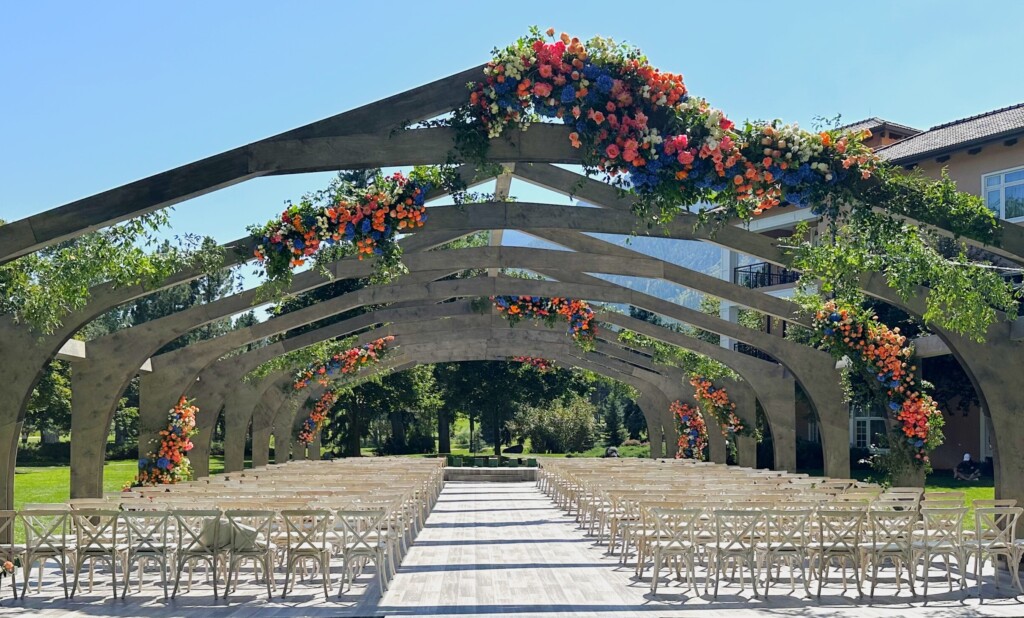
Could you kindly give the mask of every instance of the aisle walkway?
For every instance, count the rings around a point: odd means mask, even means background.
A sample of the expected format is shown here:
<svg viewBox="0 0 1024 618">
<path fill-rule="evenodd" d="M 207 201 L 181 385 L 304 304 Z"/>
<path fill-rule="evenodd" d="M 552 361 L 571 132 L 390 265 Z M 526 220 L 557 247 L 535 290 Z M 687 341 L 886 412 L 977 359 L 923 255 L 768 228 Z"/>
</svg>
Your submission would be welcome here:
<svg viewBox="0 0 1024 618">
<path fill-rule="evenodd" d="M 713 610 L 715 616 L 743 617 L 773 615 L 810 616 L 926 616 L 1023 616 L 1024 607 L 1019 600 L 997 596 L 986 586 L 986 594 L 994 595 L 980 607 L 976 598 L 961 604 L 959 593 L 945 596 L 945 582 L 932 588 L 928 607 L 912 600 L 904 587 L 904 597 L 897 599 L 879 593 L 874 604 L 856 604 L 854 593 L 842 600 L 834 591 L 818 601 L 802 598 L 802 590 L 790 597 L 787 586 L 774 589 L 769 602 L 753 599 L 749 585 L 741 596 L 738 586 L 723 589 L 718 601 L 685 595 L 677 583 L 662 584 L 656 597 L 649 593 L 649 573 L 641 582 L 633 577 L 633 567 L 623 567 L 598 546 L 531 483 L 449 483 L 376 612 L 386 615 L 514 616 L 520 618 L 547 616 L 566 618 L 581 616 L 621 617 L 697 616 Z"/>
</svg>

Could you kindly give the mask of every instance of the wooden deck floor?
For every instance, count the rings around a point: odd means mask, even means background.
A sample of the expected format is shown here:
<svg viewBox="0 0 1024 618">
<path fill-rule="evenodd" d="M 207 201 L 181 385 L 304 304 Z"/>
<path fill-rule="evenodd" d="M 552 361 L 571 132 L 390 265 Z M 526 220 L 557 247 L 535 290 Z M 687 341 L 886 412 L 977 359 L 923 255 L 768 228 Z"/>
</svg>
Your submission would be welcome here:
<svg viewBox="0 0 1024 618">
<path fill-rule="evenodd" d="M 758 615 L 807 616 L 1024 616 L 1022 597 L 995 596 L 995 589 L 987 585 L 984 605 L 973 597 L 961 602 L 959 593 L 945 595 L 945 582 L 934 581 L 928 605 L 912 598 L 906 588 L 899 597 L 893 596 L 894 588 L 880 588 L 873 603 L 857 601 L 854 591 L 842 598 L 838 587 L 826 589 L 821 601 L 804 599 L 801 591 L 790 596 L 788 583 L 773 590 L 769 600 L 754 600 L 749 586 L 741 594 L 738 585 L 723 587 L 717 602 L 687 594 L 677 582 L 663 583 L 656 597 L 649 594 L 649 579 L 634 580 L 632 567 L 622 567 L 597 546 L 530 483 L 449 483 L 383 599 L 368 572 L 351 591 L 326 603 L 316 582 L 300 587 L 288 599 L 267 601 L 256 583 L 242 585 L 229 604 L 213 602 L 211 588 L 202 585 L 166 604 L 152 586 L 124 601 L 109 600 L 109 588 L 80 593 L 73 602 L 64 600 L 56 572 L 50 572 L 42 594 L 30 593 L 23 602 L 4 598 L 0 616 L 200 616 L 235 618 L 305 616 L 397 616 L 442 615 L 495 617 L 576 616 L 693 616 L 711 611 L 715 615 L 741 617 Z M 1002 596 L 1008 594 L 1009 583 L 1004 576 Z"/>
</svg>

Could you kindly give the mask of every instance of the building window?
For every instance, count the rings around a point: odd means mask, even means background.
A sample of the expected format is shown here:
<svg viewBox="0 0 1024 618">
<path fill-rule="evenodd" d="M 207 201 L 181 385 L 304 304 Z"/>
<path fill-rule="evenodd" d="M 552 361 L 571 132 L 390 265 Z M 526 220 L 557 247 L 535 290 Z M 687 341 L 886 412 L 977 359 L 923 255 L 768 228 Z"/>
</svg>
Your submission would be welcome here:
<svg viewBox="0 0 1024 618">
<path fill-rule="evenodd" d="M 877 409 L 867 409 L 851 406 L 851 445 L 858 448 L 879 447 L 887 434 L 885 413 Z"/>
<path fill-rule="evenodd" d="M 1011 221 L 1024 220 L 1024 167 L 1019 167 L 982 176 L 982 190 L 986 205 L 999 217 Z"/>
<path fill-rule="evenodd" d="M 820 443 L 820 434 L 819 427 L 815 419 L 811 419 L 808 423 L 807 428 L 807 440 L 813 443 Z"/>
</svg>

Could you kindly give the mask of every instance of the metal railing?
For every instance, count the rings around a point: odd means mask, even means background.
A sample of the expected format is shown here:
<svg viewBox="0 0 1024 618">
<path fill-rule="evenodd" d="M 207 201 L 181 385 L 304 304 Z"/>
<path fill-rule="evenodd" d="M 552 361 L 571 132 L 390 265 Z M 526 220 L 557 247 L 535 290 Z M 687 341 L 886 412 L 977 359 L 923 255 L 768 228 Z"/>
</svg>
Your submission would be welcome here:
<svg viewBox="0 0 1024 618">
<path fill-rule="evenodd" d="M 741 342 L 734 342 L 733 347 L 734 351 L 748 355 L 753 357 L 772 362 L 777 362 L 775 358 L 755 347 Z"/>
<path fill-rule="evenodd" d="M 799 279 L 799 273 L 766 262 L 762 262 L 734 268 L 734 283 L 753 289 L 758 288 L 794 283 Z"/>
</svg>

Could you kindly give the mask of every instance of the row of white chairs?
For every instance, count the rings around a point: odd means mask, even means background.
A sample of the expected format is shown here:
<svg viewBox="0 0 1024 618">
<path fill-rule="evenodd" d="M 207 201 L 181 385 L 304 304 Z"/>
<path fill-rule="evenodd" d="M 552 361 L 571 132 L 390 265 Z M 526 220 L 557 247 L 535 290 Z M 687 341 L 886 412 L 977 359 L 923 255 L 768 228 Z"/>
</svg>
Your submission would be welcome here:
<svg viewBox="0 0 1024 618">
<path fill-rule="evenodd" d="M 924 494 L 922 488 L 883 488 L 846 479 L 827 479 L 684 460 L 603 460 L 583 466 L 579 461 L 547 462 L 538 482 L 542 490 L 602 543 L 607 539 L 609 553 L 618 555 L 622 563 L 635 556 L 638 577 L 652 565 L 651 591 L 656 593 L 661 569 L 669 559 L 676 564 L 676 572 L 695 590 L 695 568 L 703 567 L 705 591 L 714 580 L 715 596 L 726 565 L 739 568 L 743 587 L 743 568 L 750 572 L 755 594 L 763 571 L 765 592 L 782 563 L 788 564 L 793 588 L 798 570 L 808 595 L 810 578 L 817 578 L 819 596 L 828 576 L 828 564 L 836 562 L 842 567 L 843 591 L 847 590 L 846 567 L 850 566 L 859 594 L 869 573 L 873 596 L 880 566 L 889 561 L 897 570 L 897 594 L 904 574 L 914 595 L 919 566 L 926 596 L 932 559 L 942 558 L 952 591 L 951 561 L 956 561 L 962 591 L 966 588 L 967 565 L 973 557 L 975 579 L 980 585 L 983 563 L 1005 560 L 1017 589 L 1022 590 L 1016 566 L 1024 556 L 1024 542 L 1015 537 L 1021 510 L 1012 500 L 975 501 L 975 520 L 964 526 L 966 511 L 963 492 Z"/>
<path fill-rule="evenodd" d="M 22 598 L 27 591 L 31 566 L 39 565 L 37 591 L 41 590 L 44 562 L 55 561 L 60 568 L 65 597 L 74 596 L 88 564 L 90 593 L 97 563 L 108 567 L 115 597 L 118 592 L 118 568 L 121 572 L 121 598 L 130 590 L 132 566 L 138 566 L 137 584 L 140 592 L 145 565 L 156 565 L 165 598 L 177 595 L 186 568 L 190 590 L 193 570 L 201 565 L 213 585 L 214 598 L 219 597 L 219 583 L 226 580 L 224 597 L 237 588 L 243 564 L 252 564 L 252 572 L 266 587 L 268 598 L 278 589 L 274 578 L 283 571 L 282 597 L 288 593 L 298 575 L 318 575 L 326 597 L 333 587 L 331 561 L 340 560 L 339 597 L 371 562 L 383 593 L 443 486 L 443 470 L 438 461 L 376 458 L 372 461 L 298 462 L 223 475 L 177 485 L 138 488 L 99 499 L 75 500 L 59 505 L 28 505 L 19 511 L 0 511 L 0 539 L 13 539 L 16 528 L 24 535 L 25 544 L 0 543 L 0 558 L 20 561 L 23 569 Z M 10 578 L 17 597 L 15 577 Z"/>
</svg>

